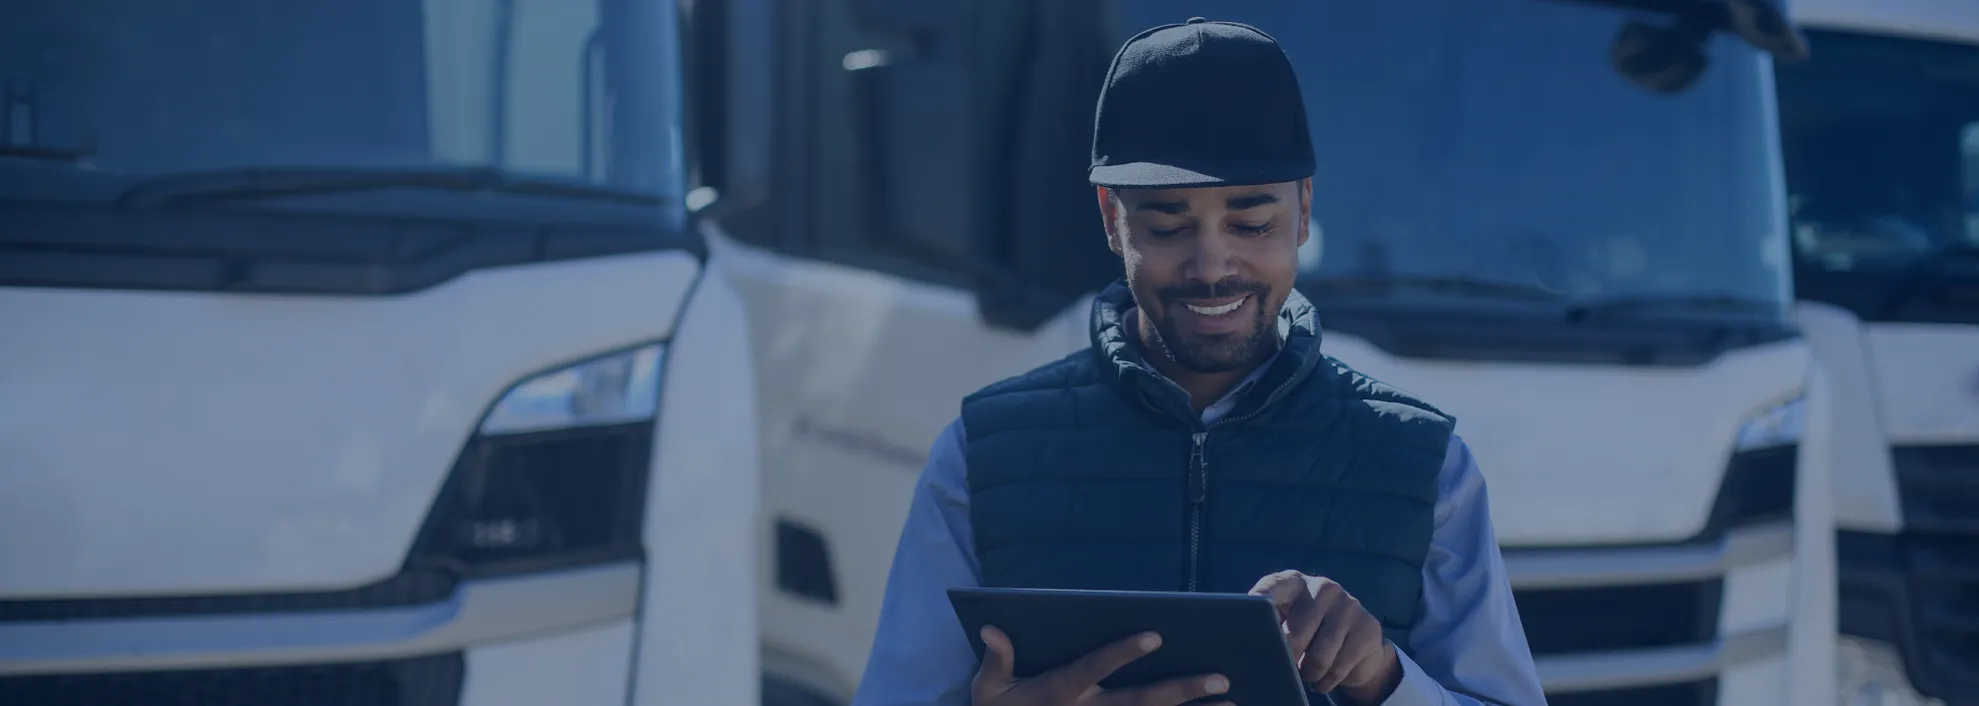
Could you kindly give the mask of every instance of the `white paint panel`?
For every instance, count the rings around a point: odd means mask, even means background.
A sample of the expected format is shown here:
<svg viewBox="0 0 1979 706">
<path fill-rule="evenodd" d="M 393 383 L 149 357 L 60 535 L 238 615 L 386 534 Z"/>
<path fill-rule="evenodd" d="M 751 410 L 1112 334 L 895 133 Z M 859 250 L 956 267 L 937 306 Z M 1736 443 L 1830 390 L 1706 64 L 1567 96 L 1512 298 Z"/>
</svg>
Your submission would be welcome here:
<svg viewBox="0 0 1979 706">
<path fill-rule="evenodd" d="M 478 647 L 466 652 L 466 669 L 460 706 L 625 706 L 634 631 L 629 620 L 600 627 L 531 640 Z"/>
<path fill-rule="evenodd" d="M 1873 323 L 1866 325 L 1867 350 L 1876 383 L 1877 407 L 1891 444 L 1979 444 L 1979 325 Z"/>
<path fill-rule="evenodd" d="M 394 574 L 452 463 L 483 411 L 509 385 L 531 374 L 604 351 L 668 335 L 700 265 L 689 253 L 670 252 L 481 270 L 426 291 L 394 297 L 331 297 L 0 288 L 0 538 L 0 599 L 327 590 L 364 584 Z"/>
<path fill-rule="evenodd" d="M 1671 369 L 1609 366 L 1439 361 L 1397 358 L 1348 334 L 1333 332 L 1326 337 L 1323 349 L 1360 371 L 1418 396 L 1457 417 L 1459 433 L 1472 450 L 1488 483 L 1493 521 L 1502 545 L 1589 545 L 1683 540 L 1702 530 L 1740 427 L 1751 417 L 1803 388 L 1810 361 L 1805 345 L 1795 342 L 1735 351 L 1703 366 Z"/>
</svg>

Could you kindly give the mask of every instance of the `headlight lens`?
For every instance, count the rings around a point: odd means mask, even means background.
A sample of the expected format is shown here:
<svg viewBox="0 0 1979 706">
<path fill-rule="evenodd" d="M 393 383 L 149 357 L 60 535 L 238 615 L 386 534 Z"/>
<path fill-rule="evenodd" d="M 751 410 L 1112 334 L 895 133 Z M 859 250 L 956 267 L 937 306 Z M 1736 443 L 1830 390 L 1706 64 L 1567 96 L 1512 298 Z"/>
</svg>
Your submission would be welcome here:
<svg viewBox="0 0 1979 706">
<path fill-rule="evenodd" d="M 515 386 L 496 403 L 481 424 L 480 432 L 484 437 L 627 422 L 653 418 L 657 407 L 660 367 L 664 348 L 655 344 L 594 359 L 531 378 Z"/>
<path fill-rule="evenodd" d="M 1743 424 L 1737 436 L 1735 451 L 1747 451 L 1798 444 L 1801 439 L 1805 421 L 1805 398 L 1803 394 L 1766 409 Z"/>
<path fill-rule="evenodd" d="M 510 389 L 491 408 L 475 436 L 464 449 L 415 546 L 411 563 L 443 567 L 466 576 L 511 573 L 639 557 L 644 502 L 659 395 L 663 345 L 652 344 L 591 359 L 526 379 Z"/>
</svg>

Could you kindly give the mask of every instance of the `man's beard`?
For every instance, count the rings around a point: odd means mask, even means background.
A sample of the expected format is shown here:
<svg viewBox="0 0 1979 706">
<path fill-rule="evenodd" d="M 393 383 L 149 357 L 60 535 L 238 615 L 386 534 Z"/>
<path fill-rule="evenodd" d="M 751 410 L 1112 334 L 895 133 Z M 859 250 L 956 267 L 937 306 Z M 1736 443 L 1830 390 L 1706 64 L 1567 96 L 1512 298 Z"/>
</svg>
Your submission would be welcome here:
<svg viewBox="0 0 1979 706">
<path fill-rule="evenodd" d="M 1153 345 L 1182 368 L 1199 373 L 1215 373 L 1242 370 L 1259 364 L 1275 350 L 1276 312 L 1266 301 L 1270 290 L 1265 285 L 1232 278 L 1210 285 L 1195 283 L 1164 288 L 1157 293 L 1157 307 L 1141 307 L 1141 315 L 1148 317 L 1153 326 Z M 1253 327 L 1248 334 L 1234 338 L 1208 338 L 1184 335 L 1177 328 L 1167 303 L 1179 298 L 1219 298 L 1247 292 L 1255 300 Z"/>
</svg>

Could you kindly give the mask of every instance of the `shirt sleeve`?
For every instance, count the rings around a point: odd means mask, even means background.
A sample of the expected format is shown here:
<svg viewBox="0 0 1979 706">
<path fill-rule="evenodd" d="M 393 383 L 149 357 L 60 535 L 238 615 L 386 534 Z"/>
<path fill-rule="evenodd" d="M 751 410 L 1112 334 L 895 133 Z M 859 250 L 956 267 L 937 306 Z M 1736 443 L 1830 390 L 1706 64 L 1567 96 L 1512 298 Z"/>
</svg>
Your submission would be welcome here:
<svg viewBox="0 0 1979 706">
<path fill-rule="evenodd" d="M 974 551 L 967 496 L 962 421 L 958 418 L 937 437 L 913 494 L 908 515 L 898 541 L 886 585 L 875 640 L 851 706 L 967 706 L 978 661 L 948 601 L 946 590 L 952 587 L 973 587 L 979 584 L 979 569 Z"/>
<path fill-rule="evenodd" d="M 1442 472 L 1432 540 L 1424 570 L 1423 612 L 1408 636 L 1412 653 L 1400 654 L 1404 678 L 1385 706 L 1543 706 L 1545 698 L 1515 604 L 1489 512 L 1485 482 L 1465 442 L 1453 435 Z"/>
</svg>

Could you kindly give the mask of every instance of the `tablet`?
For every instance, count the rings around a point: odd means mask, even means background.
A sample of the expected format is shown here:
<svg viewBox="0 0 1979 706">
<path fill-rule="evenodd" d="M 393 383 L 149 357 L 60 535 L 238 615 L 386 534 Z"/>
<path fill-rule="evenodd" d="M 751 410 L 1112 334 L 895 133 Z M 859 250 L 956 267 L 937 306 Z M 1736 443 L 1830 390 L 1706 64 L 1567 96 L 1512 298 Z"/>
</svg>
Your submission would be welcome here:
<svg viewBox="0 0 1979 706">
<path fill-rule="evenodd" d="M 1105 645 L 1148 630 L 1162 635 L 1161 648 L 1126 665 L 1101 682 L 1105 688 L 1140 686 L 1168 678 L 1217 673 L 1230 679 L 1230 691 L 1203 701 L 1229 701 L 1246 706 L 1307 706 L 1306 690 L 1285 643 L 1279 619 L 1267 597 L 1234 594 L 995 588 L 953 588 L 948 591 L 950 602 L 979 659 L 986 653 L 980 629 L 994 624 L 1010 638 L 1015 654 L 1014 675 L 1023 679 L 1071 662 Z"/>
</svg>

